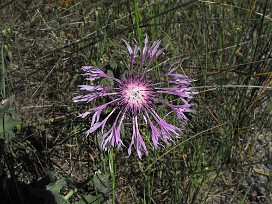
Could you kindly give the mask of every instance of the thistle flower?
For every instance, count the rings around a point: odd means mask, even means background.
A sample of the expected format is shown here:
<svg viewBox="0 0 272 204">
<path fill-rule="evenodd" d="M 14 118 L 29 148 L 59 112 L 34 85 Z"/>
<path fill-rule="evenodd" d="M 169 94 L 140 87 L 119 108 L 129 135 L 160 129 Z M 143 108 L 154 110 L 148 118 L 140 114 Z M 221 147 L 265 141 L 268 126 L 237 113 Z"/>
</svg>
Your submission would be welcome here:
<svg viewBox="0 0 272 204">
<path fill-rule="evenodd" d="M 103 85 L 80 85 L 78 89 L 84 93 L 73 98 L 73 102 L 83 102 L 88 103 L 98 98 L 103 98 L 107 99 L 105 104 L 90 109 L 79 116 L 83 118 L 91 114 L 92 118 L 90 126 L 85 135 L 89 135 L 101 127 L 102 137 L 102 148 L 106 151 L 111 147 L 117 145 L 118 148 L 125 146 L 122 140 L 126 135 L 121 135 L 121 128 L 127 126 L 132 129 L 132 136 L 128 151 L 129 156 L 134 145 L 140 160 L 143 152 L 147 155 L 149 154 L 141 133 L 149 127 L 149 131 L 154 148 L 157 149 L 161 142 L 165 142 L 172 141 L 180 136 L 181 129 L 165 121 L 162 117 L 157 114 L 156 108 L 162 104 L 172 110 L 180 121 L 184 123 L 188 120 L 185 113 L 194 111 L 191 104 L 187 100 L 193 98 L 193 94 L 197 94 L 190 86 L 192 79 L 179 73 L 175 73 L 178 67 L 178 63 L 172 64 L 165 73 L 157 76 L 151 66 L 155 59 L 161 55 L 165 48 L 160 49 L 161 40 L 156 40 L 149 48 L 148 41 L 148 37 L 146 36 L 142 50 L 135 40 L 134 48 L 124 39 L 128 51 L 127 53 L 130 60 L 130 64 L 126 75 L 119 79 L 108 75 L 100 69 L 94 66 L 82 66 L 86 80 L 90 81 L 94 84 L 94 81 L 101 78 L 111 80 L 115 83 L 112 87 Z M 101 114 L 106 108 L 110 110 L 109 114 L 105 118 L 101 119 Z M 176 99 L 174 105 L 162 99 L 166 99 L 170 96 Z M 113 118 L 112 124 L 109 124 L 109 117 Z M 110 126 L 108 130 L 106 124 Z M 144 130 L 140 131 L 143 126 Z"/>
</svg>

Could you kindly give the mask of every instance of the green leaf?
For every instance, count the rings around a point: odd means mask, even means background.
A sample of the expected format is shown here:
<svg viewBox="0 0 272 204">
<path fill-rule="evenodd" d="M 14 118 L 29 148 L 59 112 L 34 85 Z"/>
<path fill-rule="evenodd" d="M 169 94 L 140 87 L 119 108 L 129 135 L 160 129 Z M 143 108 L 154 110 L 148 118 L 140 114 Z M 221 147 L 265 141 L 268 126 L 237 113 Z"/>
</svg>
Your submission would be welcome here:
<svg viewBox="0 0 272 204">
<path fill-rule="evenodd" d="M 54 178 L 54 173 L 52 172 L 48 172 L 45 176 L 41 178 L 35 183 L 35 187 L 40 188 L 44 188 L 48 185 L 53 182 Z"/>
<path fill-rule="evenodd" d="M 4 139 L 6 141 L 10 141 L 15 135 L 13 131 L 13 128 L 18 125 L 20 124 L 20 120 L 11 116 L 7 115 L 3 118 L 3 122 L 0 126 L 0 139 Z"/>
<path fill-rule="evenodd" d="M 80 196 L 83 198 L 79 201 L 76 201 L 75 204 L 84 204 L 91 203 L 96 204 L 101 203 L 100 198 L 101 197 L 103 196 L 99 194 L 96 196 L 94 196 L 90 194 L 88 195 L 84 196 Z"/>
<path fill-rule="evenodd" d="M 63 178 L 63 179 L 58 180 L 55 182 L 48 185 L 47 186 L 47 190 L 48 190 L 55 193 L 59 193 L 63 187 L 67 185 L 67 183 L 66 179 Z"/>
<path fill-rule="evenodd" d="M 6 112 L 9 108 L 14 99 L 14 95 L 11 96 L 11 97 L 1 101 L 0 108 L 0 117 L 3 117 L 5 111 Z"/>
<path fill-rule="evenodd" d="M 41 189 L 33 187 L 30 186 L 29 189 L 33 194 L 44 199 L 46 202 L 44 203 L 49 203 L 64 204 L 68 204 L 70 203 L 66 200 L 65 200 L 63 196 L 56 193 L 52 192 L 48 190 Z"/>
<path fill-rule="evenodd" d="M 93 184 L 95 188 L 98 192 L 100 192 L 104 194 L 108 193 L 110 191 L 109 186 L 109 174 L 107 173 L 102 173 L 101 171 L 97 171 L 94 176 L 92 180 L 93 182 Z"/>
</svg>

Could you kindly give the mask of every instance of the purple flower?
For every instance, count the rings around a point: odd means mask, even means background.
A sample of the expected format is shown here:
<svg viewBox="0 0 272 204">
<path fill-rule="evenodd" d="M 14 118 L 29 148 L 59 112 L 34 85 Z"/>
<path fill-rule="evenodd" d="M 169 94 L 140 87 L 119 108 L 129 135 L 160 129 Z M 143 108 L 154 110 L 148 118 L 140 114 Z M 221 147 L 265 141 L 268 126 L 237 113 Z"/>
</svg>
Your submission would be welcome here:
<svg viewBox="0 0 272 204">
<path fill-rule="evenodd" d="M 124 145 L 122 139 L 127 136 L 121 134 L 121 128 L 129 127 L 132 134 L 131 141 L 128 150 L 130 156 L 133 145 L 136 150 L 138 155 L 141 160 L 142 154 L 148 155 L 148 151 L 144 141 L 148 135 L 150 135 L 155 149 L 159 147 L 161 141 L 166 143 L 180 136 L 181 129 L 167 122 L 160 116 L 156 113 L 156 108 L 163 105 L 176 114 L 177 118 L 183 123 L 188 120 L 185 113 L 194 112 L 192 105 L 187 101 L 198 93 L 189 86 L 193 80 L 179 73 L 174 73 L 178 68 L 178 63 L 172 64 L 164 74 L 158 75 L 152 69 L 152 64 L 157 57 L 161 55 L 165 48 L 160 49 L 161 40 L 155 41 L 149 48 L 147 35 L 142 50 L 136 42 L 134 47 L 124 40 L 127 47 L 130 64 L 127 74 L 120 79 L 108 75 L 98 68 L 93 66 L 82 66 L 84 72 L 83 76 L 94 84 L 96 79 L 104 78 L 114 81 L 113 87 L 101 85 L 80 85 L 78 90 L 83 91 L 82 95 L 77 96 L 72 99 L 75 102 L 83 102 L 88 103 L 98 98 L 106 98 L 107 102 L 99 106 L 92 108 L 79 116 L 84 118 L 90 114 L 92 115 L 91 125 L 86 135 L 91 134 L 101 127 L 102 137 L 102 147 L 105 151 L 116 145 L 119 149 Z M 106 109 L 110 110 L 108 114 L 105 118 L 101 119 L 101 113 Z M 164 101 L 171 95 L 175 104 Z M 109 118 L 113 116 L 113 121 L 110 125 Z M 147 135 L 146 130 L 151 132 Z"/>
</svg>

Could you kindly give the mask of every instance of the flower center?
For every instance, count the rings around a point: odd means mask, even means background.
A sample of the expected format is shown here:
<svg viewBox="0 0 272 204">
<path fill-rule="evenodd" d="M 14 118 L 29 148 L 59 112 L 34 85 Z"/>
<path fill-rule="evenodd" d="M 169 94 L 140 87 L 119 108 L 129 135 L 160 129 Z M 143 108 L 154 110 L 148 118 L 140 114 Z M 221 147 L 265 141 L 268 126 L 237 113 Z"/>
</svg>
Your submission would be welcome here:
<svg viewBox="0 0 272 204">
<path fill-rule="evenodd" d="M 124 92 L 124 96 L 127 101 L 130 105 L 140 105 L 144 103 L 145 103 L 147 94 L 146 92 L 147 90 L 145 86 L 138 84 L 129 84 Z"/>
<path fill-rule="evenodd" d="M 150 92 L 148 85 L 147 85 L 139 80 L 140 79 L 130 79 L 127 81 L 125 81 L 122 87 L 121 95 L 123 98 L 123 104 L 127 104 L 126 105 L 132 112 L 136 112 L 140 111 L 143 107 L 145 107 L 149 104 Z"/>
</svg>

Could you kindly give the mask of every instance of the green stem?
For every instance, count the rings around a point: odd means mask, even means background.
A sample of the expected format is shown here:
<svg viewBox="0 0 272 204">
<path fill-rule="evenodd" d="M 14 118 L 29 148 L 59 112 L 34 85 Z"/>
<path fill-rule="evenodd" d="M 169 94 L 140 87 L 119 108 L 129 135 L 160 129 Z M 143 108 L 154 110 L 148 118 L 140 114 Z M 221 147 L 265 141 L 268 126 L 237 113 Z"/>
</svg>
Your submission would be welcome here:
<svg viewBox="0 0 272 204">
<path fill-rule="evenodd" d="M 112 179 L 112 204 L 116 203 L 115 202 L 115 190 L 116 184 L 115 186 L 116 178 L 116 164 L 114 162 L 114 151 L 112 147 L 110 150 L 110 156 L 109 160 L 110 158 L 109 162 L 110 166 L 110 171 Z"/>
</svg>

